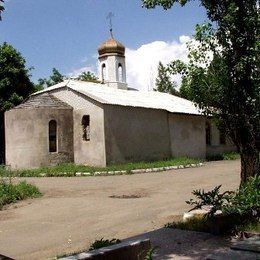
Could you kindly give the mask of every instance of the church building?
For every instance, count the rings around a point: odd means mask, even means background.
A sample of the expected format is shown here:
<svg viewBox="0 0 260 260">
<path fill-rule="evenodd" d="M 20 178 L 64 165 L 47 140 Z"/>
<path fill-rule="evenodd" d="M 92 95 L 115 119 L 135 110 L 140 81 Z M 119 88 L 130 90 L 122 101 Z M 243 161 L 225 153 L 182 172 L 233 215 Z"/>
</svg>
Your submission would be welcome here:
<svg viewBox="0 0 260 260">
<path fill-rule="evenodd" d="M 6 164 L 13 169 L 28 169 L 71 162 L 94 166 L 105 166 L 110 164 L 131 161 L 147 161 L 184 156 L 196 158 L 204 158 L 209 154 L 233 150 L 234 146 L 218 131 L 215 125 L 208 121 L 205 117 L 193 103 L 185 99 L 169 94 L 152 91 L 138 91 L 132 86 L 128 86 L 126 80 L 125 47 L 112 37 L 101 45 L 98 50 L 99 58 L 100 83 L 78 81 L 70 79 L 32 94 L 25 102 L 5 113 L 6 145 Z"/>
</svg>

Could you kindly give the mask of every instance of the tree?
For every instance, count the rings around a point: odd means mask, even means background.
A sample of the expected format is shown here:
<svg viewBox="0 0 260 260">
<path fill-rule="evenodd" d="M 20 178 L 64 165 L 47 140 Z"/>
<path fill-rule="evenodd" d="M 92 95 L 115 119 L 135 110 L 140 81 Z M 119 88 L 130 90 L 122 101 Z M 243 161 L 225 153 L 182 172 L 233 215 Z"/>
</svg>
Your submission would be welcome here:
<svg viewBox="0 0 260 260">
<path fill-rule="evenodd" d="M 200 42 L 199 51 L 192 51 L 189 64 L 173 63 L 169 68 L 172 72 L 181 71 L 184 79 L 184 88 L 188 94 L 206 113 L 210 113 L 220 121 L 235 144 L 241 156 L 241 182 L 246 181 L 250 176 L 259 175 L 260 170 L 259 161 L 260 139 L 260 86 L 259 82 L 260 68 L 260 52 L 259 0 L 220 0 L 216 1 L 208 0 L 201 0 L 201 5 L 205 7 L 207 12 L 208 17 L 214 26 L 201 26 L 197 27 L 196 40 Z M 144 7 L 153 8 L 158 5 L 165 9 L 169 9 L 176 3 L 184 5 L 191 0 L 143 0 Z M 209 49 L 213 54 L 213 60 L 204 66 L 199 65 L 198 59 L 203 59 L 200 50 L 203 50 L 204 57 L 208 55 Z"/>
<path fill-rule="evenodd" d="M 169 73 L 169 72 L 161 62 L 159 62 L 158 69 L 158 74 L 156 80 L 156 88 L 153 90 L 157 91 L 167 93 L 174 95 L 178 95 L 178 91 L 176 89 L 176 83 L 172 81 L 170 76 Z"/>
<path fill-rule="evenodd" d="M 2 44 L 4 45 L 0 45 L 0 163 L 4 162 L 5 141 L 4 132 L 4 112 L 19 104 L 32 93 L 35 91 L 34 85 L 30 80 L 30 69 L 26 68 L 25 61 L 21 54 L 10 45 L 6 43 Z"/>
<path fill-rule="evenodd" d="M 95 74 L 89 71 L 85 72 L 82 72 L 77 78 L 77 80 L 89 82 L 100 83 L 100 82 L 96 76 L 95 75 Z"/>
<path fill-rule="evenodd" d="M 63 81 L 66 77 L 59 72 L 56 68 L 53 68 L 52 70 L 52 74 L 48 79 L 44 78 L 43 79 L 41 78 L 39 79 L 37 84 L 35 85 L 37 89 L 37 90 L 41 90 L 47 87 L 49 87 L 59 83 Z"/>
<path fill-rule="evenodd" d="M 0 22 L 2 20 L 2 16 L 1 16 L 3 11 L 5 10 L 4 5 L 3 7 L 4 0 L 0 0 Z"/>
</svg>

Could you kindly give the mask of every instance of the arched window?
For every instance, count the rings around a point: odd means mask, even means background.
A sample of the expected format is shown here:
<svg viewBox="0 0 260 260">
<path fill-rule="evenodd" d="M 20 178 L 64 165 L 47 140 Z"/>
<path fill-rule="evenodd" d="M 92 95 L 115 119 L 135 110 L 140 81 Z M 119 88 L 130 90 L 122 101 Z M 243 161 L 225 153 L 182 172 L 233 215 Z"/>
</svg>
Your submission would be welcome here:
<svg viewBox="0 0 260 260">
<path fill-rule="evenodd" d="M 51 120 L 49 123 L 49 152 L 57 152 L 57 122 L 55 120 Z"/>
<path fill-rule="evenodd" d="M 101 73 L 102 81 L 103 83 L 106 79 L 106 66 L 104 62 L 101 67 Z"/>
<path fill-rule="evenodd" d="M 82 128 L 83 132 L 82 139 L 85 141 L 89 141 L 90 139 L 90 116 L 88 115 L 84 115 L 82 118 Z"/>
<path fill-rule="evenodd" d="M 206 122 L 206 143 L 207 145 L 211 145 L 211 127 L 209 122 Z"/>
<path fill-rule="evenodd" d="M 123 82 L 123 68 L 121 64 L 119 62 L 118 67 L 118 78 L 119 82 Z"/>
</svg>

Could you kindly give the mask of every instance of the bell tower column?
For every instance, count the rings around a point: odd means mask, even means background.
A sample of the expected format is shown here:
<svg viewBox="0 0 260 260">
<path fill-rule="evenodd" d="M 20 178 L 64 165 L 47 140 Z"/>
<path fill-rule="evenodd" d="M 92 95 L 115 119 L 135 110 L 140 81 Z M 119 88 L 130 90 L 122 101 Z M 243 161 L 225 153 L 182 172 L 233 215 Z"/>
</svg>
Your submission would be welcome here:
<svg viewBox="0 0 260 260">
<path fill-rule="evenodd" d="M 99 58 L 99 62 L 100 78 L 102 82 L 106 84 L 110 87 L 121 89 L 127 89 L 126 77 L 125 54 L 125 48 L 122 44 L 115 40 L 111 33 L 111 38 L 105 42 L 98 48 Z"/>
</svg>

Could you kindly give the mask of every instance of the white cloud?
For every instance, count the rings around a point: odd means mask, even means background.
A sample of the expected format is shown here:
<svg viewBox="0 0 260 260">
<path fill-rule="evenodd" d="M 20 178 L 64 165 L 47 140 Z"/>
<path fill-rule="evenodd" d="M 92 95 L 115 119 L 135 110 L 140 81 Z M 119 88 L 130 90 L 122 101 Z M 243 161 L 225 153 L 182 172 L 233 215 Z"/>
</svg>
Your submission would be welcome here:
<svg viewBox="0 0 260 260">
<path fill-rule="evenodd" d="M 160 60 L 164 65 L 168 63 L 175 59 L 179 59 L 183 61 L 187 61 L 187 57 L 188 53 L 186 43 L 192 39 L 188 36 L 183 35 L 179 37 L 179 41 L 168 42 L 162 41 L 156 41 L 142 45 L 142 46 L 136 49 L 132 49 L 126 48 L 126 66 L 127 82 L 130 87 L 135 88 L 141 90 L 152 90 L 154 87 L 155 79 L 157 75 L 157 67 Z M 88 64 L 81 68 L 73 70 L 72 72 L 68 74 L 71 77 L 76 77 L 81 73 L 88 70 L 94 73 L 98 73 L 97 64 Z M 180 76 L 173 76 L 173 80 L 180 84 L 181 80 Z M 89 59 L 85 58 L 81 62 L 85 62 Z M 97 59 L 97 55 L 94 55 L 96 59 Z"/>
<path fill-rule="evenodd" d="M 160 41 L 156 41 L 143 45 L 136 50 L 126 48 L 126 61 L 127 81 L 129 86 L 142 90 L 149 90 L 153 89 L 155 81 L 157 74 L 157 67 L 160 60 L 164 65 L 168 63 L 175 59 L 179 59 L 187 62 L 187 53 L 186 42 L 192 39 L 188 36 L 183 36 L 185 35 L 179 37 L 179 41 L 168 42 Z M 181 80 L 179 76 L 174 76 L 173 79 L 179 84 Z"/>
</svg>

